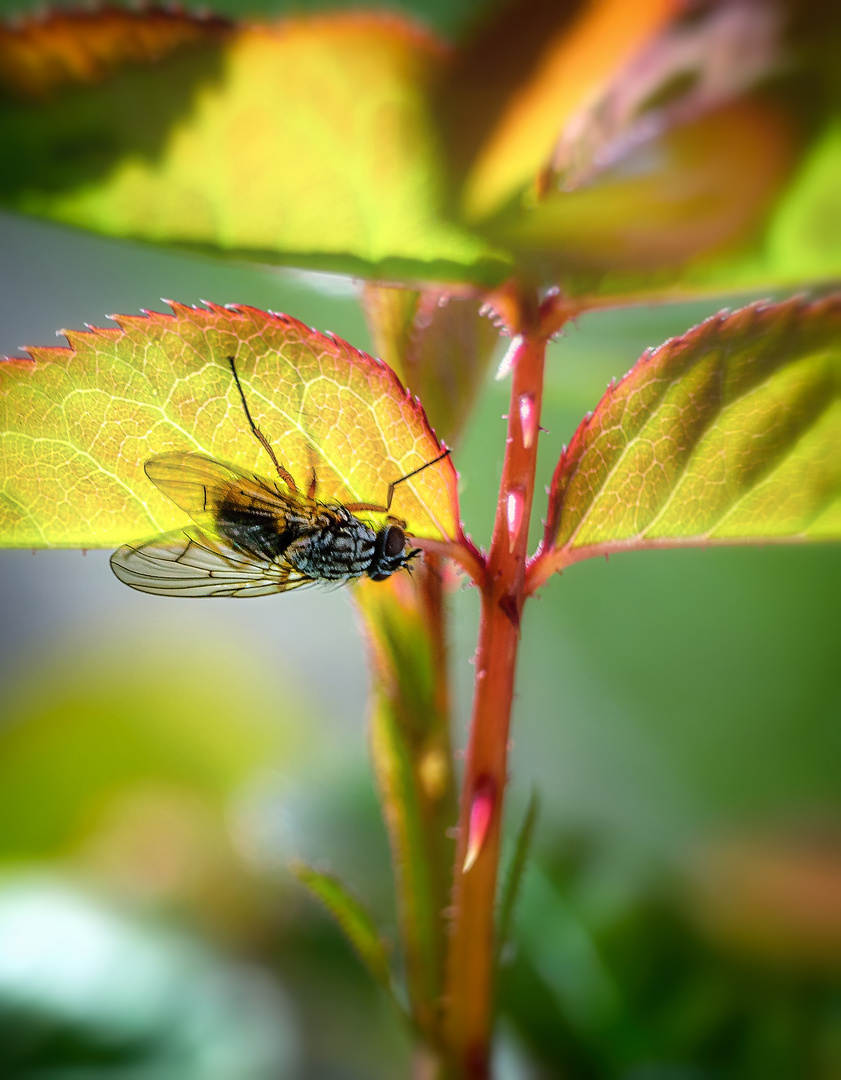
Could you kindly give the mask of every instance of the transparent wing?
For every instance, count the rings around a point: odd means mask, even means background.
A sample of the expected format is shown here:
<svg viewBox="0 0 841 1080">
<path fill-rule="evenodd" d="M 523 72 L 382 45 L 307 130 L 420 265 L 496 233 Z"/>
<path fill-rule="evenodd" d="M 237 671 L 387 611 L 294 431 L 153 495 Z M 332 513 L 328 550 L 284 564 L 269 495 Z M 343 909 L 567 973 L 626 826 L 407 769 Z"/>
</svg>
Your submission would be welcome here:
<svg viewBox="0 0 841 1080">
<path fill-rule="evenodd" d="M 284 562 L 262 561 L 235 551 L 223 543 L 206 537 L 196 529 L 186 529 L 162 535 L 140 545 L 124 545 L 111 556 L 111 567 L 119 580 L 137 590 L 156 595 L 203 597 L 247 597 L 273 594 L 312 584 L 315 580 Z"/>
<path fill-rule="evenodd" d="M 146 463 L 145 471 L 150 480 L 178 506 L 198 523 L 206 526 L 208 515 L 212 517 L 218 506 L 231 502 L 244 503 L 282 520 L 292 514 L 299 515 L 309 507 L 311 501 L 298 493 L 284 493 L 274 484 L 257 476 L 199 454 L 176 452 L 155 457 Z"/>
</svg>

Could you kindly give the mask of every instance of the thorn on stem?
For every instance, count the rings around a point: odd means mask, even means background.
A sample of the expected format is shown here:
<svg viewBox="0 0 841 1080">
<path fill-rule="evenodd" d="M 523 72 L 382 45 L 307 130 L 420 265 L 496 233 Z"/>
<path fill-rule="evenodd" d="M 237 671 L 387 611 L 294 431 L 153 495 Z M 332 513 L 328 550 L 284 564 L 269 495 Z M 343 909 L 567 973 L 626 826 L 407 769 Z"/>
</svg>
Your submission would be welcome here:
<svg viewBox="0 0 841 1080">
<path fill-rule="evenodd" d="M 493 779 L 486 775 L 478 779 L 474 788 L 470 811 L 467 847 L 462 872 L 467 873 L 475 863 L 483 848 L 488 835 L 495 808 L 496 787 Z"/>
<path fill-rule="evenodd" d="M 525 509 L 525 493 L 522 487 L 513 487 L 507 495 L 506 512 L 509 540 L 509 552 L 513 552 L 517 542 L 523 522 Z"/>
<path fill-rule="evenodd" d="M 538 429 L 534 394 L 528 392 L 520 395 L 519 402 L 519 410 L 521 426 L 521 435 L 524 448 L 528 449 L 533 445 Z"/>
</svg>

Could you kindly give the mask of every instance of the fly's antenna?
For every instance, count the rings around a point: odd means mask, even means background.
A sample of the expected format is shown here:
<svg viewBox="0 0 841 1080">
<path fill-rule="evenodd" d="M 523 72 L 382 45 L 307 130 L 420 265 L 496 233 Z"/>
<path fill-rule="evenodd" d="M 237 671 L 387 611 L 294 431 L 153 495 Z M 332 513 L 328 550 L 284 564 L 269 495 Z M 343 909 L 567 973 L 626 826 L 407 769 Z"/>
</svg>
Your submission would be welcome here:
<svg viewBox="0 0 841 1080">
<path fill-rule="evenodd" d="M 229 355 L 227 358 L 229 362 L 234 380 L 243 406 L 246 417 L 252 432 L 259 442 L 269 455 L 276 469 L 278 474 L 293 492 L 297 492 L 297 486 L 291 475 L 278 461 L 271 445 L 255 423 L 251 415 L 235 365 L 235 358 Z"/>
<path fill-rule="evenodd" d="M 448 448 L 437 457 L 431 461 L 427 462 L 416 469 L 397 480 L 389 484 L 388 489 L 386 506 L 385 510 L 389 510 L 392 502 L 395 488 L 398 484 L 407 480 L 415 476 L 429 467 L 439 462 L 451 454 L 451 450 Z"/>
</svg>

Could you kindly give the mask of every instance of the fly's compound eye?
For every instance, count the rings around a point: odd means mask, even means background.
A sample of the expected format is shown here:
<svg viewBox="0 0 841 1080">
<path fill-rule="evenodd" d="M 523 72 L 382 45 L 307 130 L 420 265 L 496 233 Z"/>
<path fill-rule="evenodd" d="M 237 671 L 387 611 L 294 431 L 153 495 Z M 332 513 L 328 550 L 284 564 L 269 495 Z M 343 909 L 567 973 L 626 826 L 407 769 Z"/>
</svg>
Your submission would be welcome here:
<svg viewBox="0 0 841 1080">
<path fill-rule="evenodd" d="M 377 532 L 374 552 L 367 572 L 372 580 L 379 581 L 384 580 L 404 566 L 407 560 L 404 554 L 406 542 L 404 530 L 400 526 L 394 525 L 389 525 Z"/>
<path fill-rule="evenodd" d="M 405 535 L 403 530 L 400 526 L 392 525 L 387 528 L 384 545 L 384 553 L 387 557 L 392 558 L 401 554 L 405 546 Z"/>
</svg>

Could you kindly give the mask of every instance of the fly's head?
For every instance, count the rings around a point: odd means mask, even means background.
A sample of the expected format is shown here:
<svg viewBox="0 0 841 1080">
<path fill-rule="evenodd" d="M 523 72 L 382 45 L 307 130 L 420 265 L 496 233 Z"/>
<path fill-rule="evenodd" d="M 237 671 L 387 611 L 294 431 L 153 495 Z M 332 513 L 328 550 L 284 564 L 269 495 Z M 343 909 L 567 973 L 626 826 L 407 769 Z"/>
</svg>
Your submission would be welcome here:
<svg viewBox="0 0 841 1080">
<path fill-rule="evenodd" d="M 400 525 L 390 522 L 382 527 L 376 534 L 374 552 L 366 574 L 374 581 L 383 581 L 408 564 L 421 553 L 419 548 L 407 551 L 407 542 L 404 530 Z"/>
</svg>

